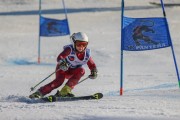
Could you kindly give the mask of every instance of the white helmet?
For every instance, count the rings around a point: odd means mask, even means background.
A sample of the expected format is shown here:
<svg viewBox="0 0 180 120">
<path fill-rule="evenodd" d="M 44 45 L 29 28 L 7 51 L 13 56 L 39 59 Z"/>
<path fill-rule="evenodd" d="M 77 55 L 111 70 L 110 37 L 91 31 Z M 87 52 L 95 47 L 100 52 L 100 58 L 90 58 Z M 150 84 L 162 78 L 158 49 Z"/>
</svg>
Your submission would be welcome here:
<svg viewBox="0 0 180 120">
<path fill-rule="evenodd" d="M 70 38 L 73 45 L 75 48 L 75 42 L 78 41 L 87 42 L 88 44 L 88 38 L 86 34 L 82 32 L 76 32 L 78 33 L 73 33 Z"/>
</svg>

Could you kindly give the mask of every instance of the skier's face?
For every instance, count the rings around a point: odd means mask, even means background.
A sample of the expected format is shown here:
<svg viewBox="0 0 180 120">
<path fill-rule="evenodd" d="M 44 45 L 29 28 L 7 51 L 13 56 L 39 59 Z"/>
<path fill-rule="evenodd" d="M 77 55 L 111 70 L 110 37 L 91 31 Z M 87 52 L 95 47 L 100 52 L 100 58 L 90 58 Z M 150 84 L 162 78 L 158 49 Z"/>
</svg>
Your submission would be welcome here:
<svg viewBox="0 0 180 120">
<path fill-rule="evenodd" d="M 76 46 L 76 50 L 79 52 L 83 52 L 86 48 L 88 43 L 86 42 L 84 42 L 76 41 L 75 46 Z"/>
</svg>

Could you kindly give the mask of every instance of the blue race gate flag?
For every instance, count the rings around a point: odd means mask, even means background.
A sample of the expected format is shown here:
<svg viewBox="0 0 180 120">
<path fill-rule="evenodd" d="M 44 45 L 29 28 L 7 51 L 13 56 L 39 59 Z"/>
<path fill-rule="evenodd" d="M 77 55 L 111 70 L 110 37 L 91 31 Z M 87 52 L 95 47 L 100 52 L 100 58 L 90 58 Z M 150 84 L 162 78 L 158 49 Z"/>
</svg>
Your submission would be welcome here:
<svg viewBox="0 0 180 120">
<path fill-rule="evenodd" d="M 46 18 L 41 16 L 40 19 L 40 36 L 44 36 L 48 37 L 55 36 L 60 36 L 69 35 L 70 33 L 70 32 L 67 19 L 59 20 Z"/>
<path fill-rule="evenodd" d="M 163 48 L 171 46 L 171 41 L 169 33 L 167 26 L 167 23 L 166 18 L 160 18 L 162 17 L 156 18 L 135 18 L 123 17 L 123 28 L 122 32 L 123 36 L 123 46 L 122 44 L 123 50 L 132 51 L 136 51 L 149 50 Z"/>
<path fill-rule="evenodd" d="M 179 88 L 180 86 L 180 78 L 176 61 L 174 50 L 171 38 L 167 20 L 166 18 L 166 14 L 164 6 L 163 0 L 160 0 L 163 13 L 163 16 L 165 17 L 155 17 L 141 18 L 137 18 L 125 17 L 124 14 L 124 1 L 126 0 L 122 0 L 121 13 L 121 65 L 120 87 L 120 95 L 123 95 L 124 73 L 123 69 L 124 65 L 123 62 L 124 58 L 123 53 L 124 50 L 129 51 L 141 51 L 157 49 L 169 47 L 171 48 L 172 53 L 175 67 L 178 80 Z"/>
</svg>

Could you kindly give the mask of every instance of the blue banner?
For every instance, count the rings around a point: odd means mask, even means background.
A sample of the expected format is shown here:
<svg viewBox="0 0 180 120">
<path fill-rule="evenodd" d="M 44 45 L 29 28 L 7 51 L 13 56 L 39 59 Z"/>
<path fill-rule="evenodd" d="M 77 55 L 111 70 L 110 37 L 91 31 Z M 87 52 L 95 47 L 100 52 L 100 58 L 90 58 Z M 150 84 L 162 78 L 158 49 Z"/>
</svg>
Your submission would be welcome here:
<svg viewBox="0 0 180 120">
<path fill-rule="evenodd" d="M 166 18 L 160 18 L 162 17 L 156 18 L 135 18 L 123 17 L 123 28 L 122 32 L 123 36 L 122 44 L 123 50 L 132 51 L 136 51 L 149 50 L 163 48 L 171 46 L 171 41 L 168 29 L 167 24 Z"/>
<path fill-rule="evenodd" d="M 45 18 L 41 16 L 40 19 L 40 36 L 44 36 L 48 37 L 55 36 L 60 36 L 69 35 L 70 33 L 70 32 L 67 19 L 60 20 Z"/>
</svg>

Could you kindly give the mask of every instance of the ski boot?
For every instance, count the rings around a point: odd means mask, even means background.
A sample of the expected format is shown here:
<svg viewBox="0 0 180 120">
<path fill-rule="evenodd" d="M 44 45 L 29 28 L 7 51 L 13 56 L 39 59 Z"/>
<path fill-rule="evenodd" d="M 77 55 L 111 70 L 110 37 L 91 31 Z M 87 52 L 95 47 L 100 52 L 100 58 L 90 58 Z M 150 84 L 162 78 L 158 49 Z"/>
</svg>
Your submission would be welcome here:
<svg viewBox="0 0 180 120">
<path fill-rule="evenodd" d="M 55 95 L 57 97 L 75 97 L 75 95 L 70 91 L 73 89 L 68 86 L 66 84 L 61 90 L 60 92 L 59 89 Z"/>
<path fill-rule="evenodd" d="M 29 98 L 32 98 L 30 99 L 35 98 L 42 98 L 44 96 L 39 92 L 41 91 L 36 91 L 36 92 L 30 95 L 29 94 Z"/>
</svg>

